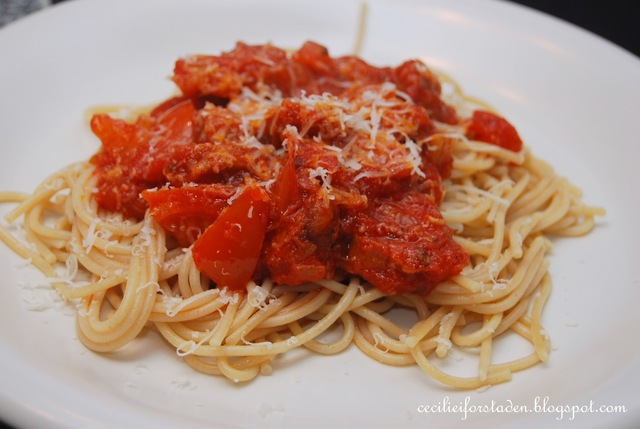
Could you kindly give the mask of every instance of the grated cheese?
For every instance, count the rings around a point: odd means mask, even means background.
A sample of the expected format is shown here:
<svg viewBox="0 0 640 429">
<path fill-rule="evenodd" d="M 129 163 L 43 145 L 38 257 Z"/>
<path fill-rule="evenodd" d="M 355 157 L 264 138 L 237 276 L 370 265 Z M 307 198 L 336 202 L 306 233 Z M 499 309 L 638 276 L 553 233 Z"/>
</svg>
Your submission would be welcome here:
<svg viewBox="0 0 640 429">
<path fill-rule="evenodd" d="M 266 347 L 267 350 L 272 350 L 273 344 L 273 343 L 269 341 L 257 342 L 252 342 L 248 341 L 243 338 L 241 338 L 242 342 L 246 345 L 254 346 L 259 347 Z"/>
<path fill-rule="evenodd" d="M 325 168 L 321 167 L 317 167 L 317 168 L 309 170 L 309 178 L 312 179 L 316 178 L 320 178 L 322 182 L 322 187 L 327 191 L 325 192 L 330 193 L 332 188 L 331 185 L 331 177 L 329 173 Z"/>
<path fill-rule="evenodd" d="M 425 173 L 421 169 L 422 160 L 419 147 L 415 142 L 407 137 L 405 141 L 405 146 L 409 152 L 409 162 L 412 167 L 412 173 L 418 175 L 422 177 L 426 177 Z"/>
<path fill-rule="evenodd" d="M 485 190 L 470 186 L 462 185 L 451 185 L 449 188 L 449 192 L 455 189 L 459 190 L 464 191 L 469 194 L 477 194 L 488 198 L 496 202 L 496 203 L 508 206 L 510 205 L 510 201 L 495 194 L 491 192 Z"/>
<path fill-rule="evenodd" d="M 143 291 L 148 288 L 154 288 L 157 290 L 155 291 L 160 290 L 159 284 L 157 282 L 153 281 L 150 281 L 146 283 L 137 287 L 136 292 L 137 293 L 139 293 Z"/>
<path fill-rule="evenodd" d="M 100 218 L 94 218 L 88 228 L 87 234 L 82 241 L 82 245 L 85 249 L 86 253 L 89 254 L 94 244 L 96 239 L 98 238 L 96 234 L 96 228 L 100 221 Z"/>
<path fill-rule="evenodd" d="M 238 187 L 235 192 L 231 197 L 227 199 L 227 202 L 230 206 L 234 200 L 238 198 L 243 191 L 243 188 L 239 187 Z"/>
<path fill-rule="evenodd" d="M 451 349 L 452 347 L 452 343 L 451 341 L 441 337 L 438 337 L 434 338 L 434 341 L 440 345 L 438 347 L 442 346 L 447 351 Z"/>
<path fill-rule="evenodd" d="M 225 288 L 219 289 L 219 301 L 224 304 L 237 304 L 239 300 L 239 294 L 234 292 L 230 292 L 230 291 L 227 287 L 223 287 Z"/>
<path fill-rule="evenodd" d="M 273 299 L 276 297 L 271 294 L 269 290 L 252 282 L 247 288 L 247 300 L 250 306 L 257 308 L 263 311 L 267 308 L 269 299 Z"/>
<path fill-rule="evenodd" d="M 55 277 L 47 277 L 46 280 L 51 287 L 56 283 L 63 283 L 69 286 L 74 287 L 81 287 L 90 283 L 87 281 L 76 281 L 76 277 L 78 276 L 79 272 L 79 267 L 77 258 L 72 252 L 65 262 L 65 267 L 61 272 L 59 268 L 57 268 L 54 271 L 56 275 Z"/>
</svg>

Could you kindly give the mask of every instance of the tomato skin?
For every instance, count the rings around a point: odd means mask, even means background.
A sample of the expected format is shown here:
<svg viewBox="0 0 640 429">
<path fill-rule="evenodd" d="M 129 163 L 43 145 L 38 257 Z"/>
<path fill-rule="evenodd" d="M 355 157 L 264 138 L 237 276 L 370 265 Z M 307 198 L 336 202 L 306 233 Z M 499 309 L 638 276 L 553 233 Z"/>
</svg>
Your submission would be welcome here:
<svg viewBox="0 0 640 429">
<path fill-rule="evenodd" d="M 191 187 L 173 188 L 165 188 L 154 191 L 146 190 L 142 192 L 142 196 L 149 206 L 150 214 L 160 223 L 163 228 L 173 234 L 177 240 L 179 245 L 183 247 L 188 247 L 216 220 L 222 210 L 228 206 L 228 200 L 236 193 L 237 187 L 218 184 L 210 184 Z"/>
<path fill-rule="evenodd" d="M 507 120 L 502 117 L 490 112 L 480 110 L 476 110 L 466 124 L 466 130 L 465 134 L 468 138 L 496 145 L 503 148 L 514 152 L 518 152 L 522 149 L 523 143 L 515 128 Z"/>
<path fill-rule="evenodd" d="M 157 119 L 159 125 L 167 129 L 163 136 L 168 139 L 179 139 L 192 140 L 192 132 L 194 117 L 196 112 L 196 108 L 194 104 L 194 100 L 188 97 L 180 96 L 182 97 L 174 97 L 167 100 L 156 107 L 151 111 L 150 116 Z"/>
<path fill-rule="evenodd" d="M 272 188 L 272 195 L 277 211 L 277 216 L 281 216 L 291 207 L 301 200 L 300 191 L 296 175 L 295 158 L 295 151 L 293 148 L 288 152 L 286 161 L 283 163 L 283 167 L 277 179 Z"/>
<path fill-rule="evenodd" d="M 198 270 L 206 275 L 216 283 L 219 288 L 227 287 L 232 290 L 242 291 L 253 276 L 259 261 L 268 222 L 269 208 L 269 197 L 263 189 L 257 186 L 252 186 L 247 188 L 224 209 L 217 218 L 194 243 L 192 249 L 193 258 Z"/>
</svg>

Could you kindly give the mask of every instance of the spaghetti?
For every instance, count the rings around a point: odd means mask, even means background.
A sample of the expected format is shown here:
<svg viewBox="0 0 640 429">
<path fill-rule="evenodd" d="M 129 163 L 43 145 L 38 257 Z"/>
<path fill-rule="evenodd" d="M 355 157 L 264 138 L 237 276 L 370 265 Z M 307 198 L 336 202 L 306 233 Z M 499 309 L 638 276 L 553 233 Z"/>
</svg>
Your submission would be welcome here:
<svg viewBox="0 0 640 429">
<path fill-rule="evenodd" d="M 91 125 L 105 145 L 91 161 L 74 164 L 50 176 L 31 194 L 1 193 L 0 200 L 18 204 L 5 218 L 9 224 L 23 218 L 24 241 L 11 234 L 7 227 L 0 227 L 0 239 L 40 270 L 63 297 L 76 303 L 78 336 L 87 347 L 98 352 L 115 351 L 135 339 L 144 328 L 155 329 L 187 364 L 199 371 L 241 382 L 272 373 L 276 357 L 301 346 L 320 354 L 338 354 L 354 343 L 364 354 L 386 365 L 416 365 L 438 382 L 466 390 L 511 380 L 512 373 L 548 360 L 550 341 L 541 324 L 542 311 L 551 289 L 547 255 L 551 248 L 550 236 L 578 236 L 588 233 L 603 210 L 583 204 L 579 190 L 530 153 L 506 121 L 466 98 L 458 88 L 445 99 L 440 92 L 440 81 L 418 61 L 394 69 L 375 68 L 354 57 L 333 60 L 313 43 L 291 55 L 266 47 L 240 46 L 227 56 L 180 59 L 174 77 L 183 94 L 130 123 L 95 114 Z M 332 224 L 329 256 L 323 258 L 319 276 L 306 260 L 283 261 L 284 245 L 303 236 L 288 232 L 280 242 L 275 225 L 308 195 L 349 215 Z M 384 240 L 370 232 L 390 226 L 370 226 L 380 212 L 412 220 L 411 228 L 442 240 L 421 259 L 418 275 L 399 263 Z M 259 253 L 248 273 L 227 282 L 224 270 L 247 260 L 216 260 L 209 250 L 235 252 L 225 240 L 243 236 L 242 228 L 250 228 Z M 450 355 L 453 348 L 479 349 L 477 375 L 469 377 L 446 374 L 436 363 Z M 510 362 L 494 362 L 492 348 L 510 331 L 532 343 L 531 354 Z M 249 208 L 248 223 L 220 223 L 244 200 Z M 385 277 L 359 263 L 367 252 L 378 255 Z M 412 312 L 416 321 L 408 328 L 394 321 L 393 313 L 401 308 Z M 146 152 L 128 152 L 133 146 L 124 136 L 139 139 L 148 132 Z M 185 129 L 202 140 L 198 144 L 170 146 L 184 138 Z M 201 239 L 217 228 L 228 234 L 203 246 Z M 364 219 L 351 211 L 382 200 Z M 232 159 L 228 167 L 211 163 L 212 153 Z M 289 173 L 302 191 L 279 185 Z M 214 200 L 197 193 L 205 186 L 215 186 Z M 214 211 L 183 212 L 198 202 Z M 118 126 L 120 146 L 107 138 Z M 267 233 L 259 229 L 259 213 L 264 213 Z M 191 149 L 196 146 L 207 149 L 200 159 Z M 239 51 L 253 60 L 239 65 Z M 406 250 L 399 253 L 412 261 L 416 254 Z M 419 242 L 420 237 L 405 235 L 404 241 Z M 182 121 L 184 109 L 196 115 Z M 269 211 L 281 205 L 275 221 Z M 315 238 L 314 249 L 322 247 L 322 238 Z M 306 268 L 283 270 L 282 265 Z M 421 210 L 416 222 L 415 206 Z"/>
</svg>

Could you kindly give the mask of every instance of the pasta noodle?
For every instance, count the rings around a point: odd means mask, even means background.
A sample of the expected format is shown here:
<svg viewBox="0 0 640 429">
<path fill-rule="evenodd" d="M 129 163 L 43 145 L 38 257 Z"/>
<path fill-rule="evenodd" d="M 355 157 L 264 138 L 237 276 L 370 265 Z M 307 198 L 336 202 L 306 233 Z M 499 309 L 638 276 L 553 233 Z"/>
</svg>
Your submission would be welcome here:
<svg viewBox="0 0 640 429">
<path fill-rule="evenodd" d="M 149 212 L 140 222 L 100 208 L 95 199 L 97 180 L 96 167 L 88 162 L 75 163 L 48 177 L 32 194 L 0 192 L 0 201 L 18 204 L 4 217 L 8 223 L 21 222 L 26 240 L 15 237 L 7 226 L 0 227 L 0 238 L 20 256 L 41 271 L 60 294 L 77 306 L 77 335 L 88 348 L 101 352 L 117 350 L 135 339 L 143 329 L 154 329 L 177 351 L 178 356 L 197 371 L 243 382 L 272 373 L 278 356 L 300 346 L 319 354 L 337 354 L 355 344 L 364 354 L 381 363 L 394 366 L 416 365 L 438 382 L 466 390 L 508 381 L 514 373 L 549 359 L 550 341 L 541 324 L 542 312 L 552 289 L 547 256 L 552 247 L 551 236 L 580 236 L 594 229 L 594 218 L 605 211 L 583 204 L 580 190 L 525 148 L 517 152 L 468 138 L 461 124 L 437 123 L 431 142 L 444 138 L 452 142 L 453 167 L 449 178 L 443 181 L 444 197 L 439 208 L 446 223 L 455 230 L 454 240 L 469 254 L 469 265 L 426 295 L 388 295 L 356 276 L 322 280 L 295 286 L 278 285 L 268 278 L 259 284 L 248 282 L 245 293 L 217 288 L 197 269 L 191 249 L 176 246 Z M 436 364 L 457 348 L 478 350 L 477 374 L 469 377 L 446 374 Z M 531 343 L 531 354 L 510 362 L 496 362 L 491 350 L 510 331 Z M 455 87 L 448 101 L 460 111 L 471 109 L 475 102 Z M 411 313 L 416 321 L 408 328 L 394 320 L 393 313 L 400 308 Z M 453 80 L 443 76 L 440 80 L 453 86 Z"/>
</svg>

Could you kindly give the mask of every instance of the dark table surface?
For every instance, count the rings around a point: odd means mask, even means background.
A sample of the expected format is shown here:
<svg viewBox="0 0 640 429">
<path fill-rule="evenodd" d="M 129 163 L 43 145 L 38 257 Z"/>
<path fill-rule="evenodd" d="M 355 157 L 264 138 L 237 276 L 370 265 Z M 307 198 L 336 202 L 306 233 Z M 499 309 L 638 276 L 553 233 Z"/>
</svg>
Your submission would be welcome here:
<svg viewBox="0 0 640 429">
<path fill-rule="evenodd" d="M 543 12 L 583 28 L 604 38 L 614 43 L 639 57 L 640 57 L 640 15 L 635 12 L 634 3 L 627 0 L 609 0 L 605 3 L 601 0 L 501 0 L 520 4 Z M 0 421 L 0 429 L 13 429 L 9 426 Z M 4 0 L 0 0 L 0 14 L 4 7 Z M 66 0 L 53 0 L 52 3 L 59 3 Z"/>
<path fill-rule="evenodd" d="M 605 2 L 600 0 L 508 0 L 509 2 L 516 3 L 541 11 L 583 28 L 604 38 L 640 57 L 640 15 L 636 12 L 634 3 L 626 0 L 610 0 Z"/>
</svg>

